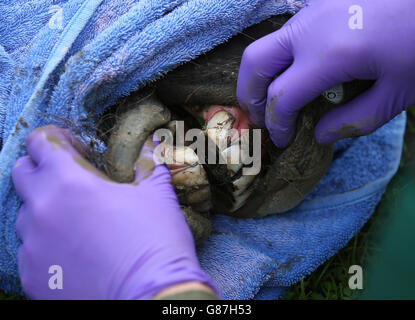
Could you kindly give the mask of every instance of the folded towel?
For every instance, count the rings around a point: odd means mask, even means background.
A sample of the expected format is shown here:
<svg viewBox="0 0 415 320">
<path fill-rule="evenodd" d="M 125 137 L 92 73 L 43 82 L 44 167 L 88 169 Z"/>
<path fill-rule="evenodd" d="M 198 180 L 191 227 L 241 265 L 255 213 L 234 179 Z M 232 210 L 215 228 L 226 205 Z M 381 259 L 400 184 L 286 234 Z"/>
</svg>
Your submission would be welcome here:
<svg viewBox="0 0 415 320">
<path fill-rule="evenodd" d="M 215 280 L 226 299 L 277 299 L 283 295 L 285 288 L 297 282 L 314 270 L 342 248 L 360 229 L 374 211 L 385 190 L 386 186 L 399 167 L 406 121 L 406 114 L 401 114 L 385 126 L 369 136 L 341 141 L 336 144 L 334 160 L 327 173 L 302 204 L 289 212 L 260 219 L 239 220 L 234 218 L 218 215 L 213 217 L 213 235 L 200 246 L 198 251 L 202 266 Z"/>
<path fill-rule="evenodd" d="M 124 96 L 161 76 L 168 71 L 225 41 L 245 28 L 272 15 L 298 11 L 304 0 L 103 0 L 15 0 L 1 2 L 0 7 L 0 139 L 3 143 L 0 156 L 0 288 L 7 292 L 19 292 L 21 288 L 18 277 L 16 255 L 19 244 L 14 227 L 20 201 L 14 191 L 10 175 L 15 160 L 25 153 L 25 139 L 30 131 L 39 126 L 54 122 L 63 123 L 87 137 L 93 136 L 93 127 L 104 110 Z M 283 288 L 299 280 L 342 247 L 360 228 L 372 212 L 392 174 L 396 170 L 402 146 L 404 116 L 400 116 L 390 124 L 369 137 L 351 140 L 337 145 L 336 159 L 327 175 L 299 208 L 289 213 L 256 220 L 237 220 L 217 215 L 213 222 L 215 233 L 199 249 L 201 265 L 212 275 L 226 298 L 276 298 L 282 294 Z"/>
</svg>

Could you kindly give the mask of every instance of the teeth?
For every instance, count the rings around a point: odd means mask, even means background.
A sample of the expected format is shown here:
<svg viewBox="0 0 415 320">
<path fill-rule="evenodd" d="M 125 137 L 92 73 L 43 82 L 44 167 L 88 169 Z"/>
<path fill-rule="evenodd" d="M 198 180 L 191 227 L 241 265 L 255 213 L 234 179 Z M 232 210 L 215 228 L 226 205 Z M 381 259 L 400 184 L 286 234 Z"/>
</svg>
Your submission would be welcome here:
<svg viewBox="0 0 415 320">
<path fill-rule="evenodd" d="M 223 129 L 227 130 L 231 129 L 233 124 L 234 120 L 233 116 L 229 113 L 225 111 L 219 111 L 213 115 L 211 119 L 207 122 L 206 129 L 217 129 L 221 130 Z"/>
<path fill-rule="evenodd" d="M 249 187 L 256 177 L 257 176 L 251 175 L 244 175 L 242 176 L 233 182 L 233 185 L 235 190 L 233 193 L 234 196 L 238 196 L 244 192 Z"/>
<path fill-rule="evenodd" d="M 242 168 L 243 164 L 241 160 L 240 159 L 240 146 L 237 144 L 235 144 L 222 151 L 222 155 L 226 162 L 228 170 L 230 171 L 231 175 L 232 176 L 233 176 Z"/>
<path fill-rule="evenodd" d="M 237 210 L 243 206 L 246 202 L 248 198 L 252 193 L 253 192 L 253 188 L 251 186 L 256 177 L 257 176 L 251 175 L 245 175 L 247 176 L 242 176 L 234 181 L 233 183 L 234 189 L 233 195 L 235 200 L 235 202 L 231 210 L 231 212 L 233 212 Z"/>
<path fill-rule="evenodd" d="M 242 131 L 240 136 L 238 140 L 239 145 L 240 149 L 240 160 L 243 164 L 247 159 L 247 158 L 249 155 L 249 149 L 250 143 L 249 138 L 250 140 L 250 134 L 249 130 L 245 130 L 243 131 Z"/>
<path fill-rule="evenodd" d="M 249 144 L 249 132 L 244 130 L 240 136 L 236 135 L 237 131 L 232 130 L 236 119 L 229 112 L 221 110 L 215 113 L 212 117 L 206 124 L 205 133 L 217 146 L 221 153 L 231 177 L 233 177 L 233 192 L 232 192 L 234 203 L 230 211 L 233 212 L 242 207 L 254 190 L 253 185 L 256 176 L 252 175 L 241 176 L 237 175 L 242 170 L 246 150 L 244 150 Z M 169 166 L 172 177 L 171 181 L 178 192 L 180 198 L 180 202 L 186 205 L 191 205 L 192 209 L 199 212 L 206 212 L 212 209 L 211 192 L 207 175 L 196 154 L 193 149 L 185 146 L 172 146 L 164 145 L 164 155 L 173 161 Z M 173 133 L 177 127 L 176 121 L 172 121 L 167 126 Z M 229 142 L 233 143 L 229 146 Z"/>
<path fill-rule="evenodd" d="M 222 150 L 227 147 L 227 142 L 231 137 L 230 135 L 234 120 L 233 116 L 229 113 L 225 111 L 219 111 L 209 120 L 206 127 L 206 131 L 209 138 L 216 143 L 220 150 Z"/>
<path fill-rule="evenodd" d="M 182 163 L 191 165 L 195 165 L 198 164 L 199 160 L 198 156 L 196 154 L 192 148 L 186 147 L 175 147 L 174 158 L 173 160 L 177 163 Z"/>
<path fill-rule="evenodd" d="M 196 154 L 192 148 L 188 147 L 174 147 L 164 144 L 164 155 L 166 160 L 167 156 L 173 162 L 167 161 L 172 176 L 171 180 L 172 184 L 178 187 L 189 187 L 187 188 L 198 187 L 208 185 L 208 181 L 206 173 L 202 165 L 198 164 L 199 160 Z"/>
<path fill-rule="evenodd" d="M 192 148 L 184 146 L 176 147 L 163 143 L 161 144 L 163 151 L 164 157 L 166 162 L 169 166 L 176 167 L 180 165 L 184 165 L 195 166 L 200 162 L 198 157 Z"/>
<path fill-rule="evenodd" d="M 242 168 L 246 150 L 244 150 L 249 144 L 249 132 L 246 130 L 242 131 L 242 135 L 232 143 L 232 145 L 228 147 L 228 142 L 233 140 L 235 132 L 231 131 L 231 130 L 236 119 L 229 113 L 225 111 L 219 111 L 207 122 L 206 130 L 209 138 L 215 141 L 225 160 L 229 171 L 233 178 Z M 244 205 L 254 189 L 248 187 L 250 187 L 256 176 L 252 175 L 242 176 L 233 182 L 234 190 L 233 195 L 235 203 L 231 211 L 235 211 Z"/>
<path fill-rule="evenodd" d="M 175 185 L 187 187 L 194 187 L 199 186 L 208 185 L 208 180 L 205 171 L 201 165 L 198 165 L 193 167 L 183 168 L 183 170 L 173 174 L 171 182 Z"/>
<path fill-rule="evenodd" d="M 231 210 L 231 212 L 233 212 L 237 210 L 243 206 L 246 202 L 249 196 L 252 194 L 253 190 L 254 189 L 250 188 L 246 190 L 241 194 L 235 197 L 235 201 L 233 206 Z"/>
</svg>

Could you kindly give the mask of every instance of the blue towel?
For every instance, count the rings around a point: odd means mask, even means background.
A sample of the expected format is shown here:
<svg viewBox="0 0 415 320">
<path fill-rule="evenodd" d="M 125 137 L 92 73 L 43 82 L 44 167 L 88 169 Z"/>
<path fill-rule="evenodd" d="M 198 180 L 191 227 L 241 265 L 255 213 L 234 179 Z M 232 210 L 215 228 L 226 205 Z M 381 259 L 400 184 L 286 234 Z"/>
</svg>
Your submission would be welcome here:
<svg viewBox="0 0 415 320">
<path fill-rule="evenodd" d="M 386 186 L 399 167 L 406 121 L 404 112 L 382 128 L 368 136 L 355 139 L 346 139 L 335 144 L 335 154 L 333 163 L 324 177 L 310 193 L 300 206 L 284 214 L 279 214 L 260 219 L 239 220 L 231 217 L 216 215 L 213 220 L 213 235 L 199 247 L 199 256 L 203 267 L 215 280 L 225 299 L 277 299 L 283 295 L 285 289 L 313 271 L 341 249 L 361 228 L 374 211 L 385 190 Z"/>
<path fill-rule="evenodd" d="M 105 109 L 133 91 L 158 78 L 173 68 L 218 45 L 247 27 L 272 15 L 298 11 L 305 0 L 60 0 L 13 0 L 0 2 L 0 133 L 3 145 L 0 155 L 0 288 L 9 293 L 20 292 L 16 256 L 19 243 L 14 228 L 16 216 L 20 203 L 11 183 L 10 173 L 15 160 L 25 153 L 25 139 L 30 131 L 39 126 L 54 122 L 64 123 L 85 138 L 92 137 L 94 124 Z M 336 145 L 336 158 L 330 170 L 301 206 L 289 213 L 256 220 L 238 220 L 218 215 L 213 219 L 214 233 L 198 250 L 202 266 L 214 279 L 222 291 L 225 298 L 278 298 L 288 286 L 313 270 L 341 248 L 361 227 L 373 211 L 383 192 L 387 183 L 397 168 L 401 152 L 405 118 L 404 114 L 369 137 L 347 140 Z"/>
</svg>

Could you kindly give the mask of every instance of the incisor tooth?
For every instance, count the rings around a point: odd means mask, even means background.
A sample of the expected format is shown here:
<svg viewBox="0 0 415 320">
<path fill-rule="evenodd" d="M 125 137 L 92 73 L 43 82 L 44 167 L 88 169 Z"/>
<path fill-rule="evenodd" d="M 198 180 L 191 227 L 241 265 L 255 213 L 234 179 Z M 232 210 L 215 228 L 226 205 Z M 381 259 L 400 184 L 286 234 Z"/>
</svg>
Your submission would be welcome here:
<svg viewBox="0 0 415 320">
<path fill-rule="evenodd" d="M 187 187 L 193 187 L 197 186 L 208 185 L 208 182 L 205 170 L 204 170 L 202 165 L 198 165 L 186 168 L 179 172 L 173 174 L 172 176 L 171 183 L 174 185 L 179 185 Z"/>
<path fill-rule="evenodd" d="M 243 167 L 245 158 L 250 154 L 247 153 L 249 145 L 249 130 L 243 130 L 239 132 L 233 129 L 235 122 L 235 117 L 224 109 L 215 113 L 207 123 L 204 132 L 216 145 L 221 153 L 231 177 L 233 177 L 233 188 L 232 197 L 234 201 L 231 211 L 232 213 L 244 205 L 254 189 L 252 184 L 256 177 L 255 175 L 244 175 L 236 177 Z M 195 210 L 201 212 L 209 211 L 212 207 L 211 191 L 207 174 L 204 168 L 201 164 L 197 155 L 192 148 L 185 146 L 165 146 L 165 154 L 170 156 L 173 161 L 170 167 L 172 178 L 172 183 L 179 192 L 182 197 L 180 201 L 191 206 Z M 168 126 L 173 132 L 177 127 L 173 120 Z"/>
<path fill-rule="evenodd" d="M 217 111 L 207 123 L 206 125 L 206 129 L 228 129 L 232 128 L 232 123 L 233 125 L 234 120 L 233 116 L 229 113 L 225 111 Z"/>
<path fill-rule="evenodd" d="M 248 189 L 243 192 L 243 193 L 239 195 L 234 197 L 235 198 L 234 201 L 235 201 L 233 206 L 231 210 L 231 212 L 233 212 L 237 210 L 243 206 L 246 202 L 248 198 L 252 193 L 253 192 L 253 188 L 248 188 Z"/>
<path fill-rule="evenodd" d="M 238 144 L 234 144 L 222 151 L 222 155 L 226 162 L 228 170 L 230 171 L 231 175 L 232 176 L 233 176 L 242 168 L 243 164 L 241 160 L 240 159 L 240 148 Z"/>
<path fill-rule="evenodd" d="M 194 166 L 193 165 L 198 165 L 199 159 L 197 155 L 192 148 L 184 146 L 173 146 L 163 143 L 161 144 L 164 155 L 164 158 L 168 165 L 173 165 L 171 164 L 177 165 L 181 164 Z"/>
<path fill-rule="evenodd" d="M 233 116 L 229 113 L 225 111 L 219 111 L 209 120 L 206 126 L 206 131 L 208 136 L 212 141 L 216 143 L 220 150 L 222 150 L 227 147 L 227 142 L 230 137 L 231 139 L 231 131 L 233 124 L 234 120 Z"/>
</svg>

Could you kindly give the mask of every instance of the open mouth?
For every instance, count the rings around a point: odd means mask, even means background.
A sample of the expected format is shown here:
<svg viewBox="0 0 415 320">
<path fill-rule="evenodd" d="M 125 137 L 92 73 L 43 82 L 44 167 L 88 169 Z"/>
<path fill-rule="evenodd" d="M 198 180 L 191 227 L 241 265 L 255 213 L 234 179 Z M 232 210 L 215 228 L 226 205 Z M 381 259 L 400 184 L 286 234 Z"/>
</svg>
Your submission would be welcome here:
<svg viewBox="0 0 415 320">
<path fill-rule="evenodd" d="M 135 164 L 142 158 L 141 150 L 142 146 L 152 140 L 157 133 L 157 129 L 167 130 L 172 139 L 161 139 L 158 146 L 159 154 L 170 170 L 171 180 L 188 223 L 198 244 L 210 234 L 210 223 L 209 218 L 211 212 L 238 216 L 238 212 L 247 202 L 256 189 L 255 185 L 262 171 L 262 163 L 264 151 L 262 130 L 255 128 L 241 108 L 216 105 L 201 107 L 173 107 L 167 108 L 153 95 L 143 98 L 133 98 L 130 106 L 117 122 L 108 143 L 108 151 L 104 159 L 107 174 L 116 181 L 129 182 L 133 181 Z M 197 145 L 194 139 L 186 140 L 184 136 L 192 130 L 196 132 L 194 136 L 202 138 Z M 198 149 L 203 146 L 203 153 Z"/>
<path fill-rule="evenodd" d="M 167 162 L 172 176 L 172 181 L 187 220 L 197 243 L 203 241 L 211 231 L 209 215 L 213 213 L 225 214 L 238 218 L 254 218 L 287 211 L 298 205 L 323 176 L 332 161 L 332 146 L 319 146 L 314 139 L 314 127 L 320 117 L 333 106 L 323 97 L 318 98 L 300 113 L 297 123 L 297 132 L 291 145 L 283 150 L 277 149 L 270 140 L 265 130 L 259 130 L 259 138 L 255 141 L 254 127 L 238 105 L 236 97 L 236 85 L 240 62 L 244 49 L 253 41 L 278 29 L 288 20 L 289 16 L 277 16 L 244 31 L 243 35 L 239 35 L 193 61 L 177 68 L 155 83 L 131 95 L 116 107 L 120 115 L 113 127 L 107 144 L 108 150 L 103 160 L 106 173 L 113 179 L 120 182 L 133 182 L 135 164 L 140 157 L 140 151 L 148 137 L 161 127 L 175 134 L 183 126 L 185 133 L 192 129 L 198 129 L 205 140 L 205 153 L 194 147 L 194 140 L 179 142 L 176 134 L 172 141 L 160 141 L 165 154 L 171 154 L 171 161 Z M 214 150 L 214 162 L 208 160 Z M 247 159 L 242 156 L 232 158 L 234 154 L 245 155 Z"/>
<path fill-rule="evenodd" d="M 160 146 L 164 155 L 170 154 L 170 159 L 167 163 L 172 177 L 171 181 L 174 186 L 182 204 L 189 205 L 196 211 L 206 213 L 213 209 L 221 213 L 231 214 L 243 206 L 253 191 L 251 187 L 261 170 L 262 151 L 261 130 L 258 131 L 259 137 L 256 142 L 252 138 L 254 127 L 242 110 L 236 107 L 213 105 L 193 112 L 193 115 L 201 122 L 200 133 L 202 140 L 203 153 L 198 155 L 199 150 L 192 148 L 193 140 L 179 145 L 162 142 Z M 178 132 L 180 126 L 189 126 L 188 122 L 177 120 L 172 120 L 165 126 L 171 130 L 172 136 L 180 134 L 184 137 L 186 131 Z M 254 150 L 254 144 L 258 147 L 256 166 L 258 166 L 257 170 L 246 170 L 252 167 L 254 161 L 249 161 L 249 157 L 253 158 L 250 152 Z M 212 188 L 214 194 L 220 194 L 219 199 L 212 195 Z M 210 150 L 214 153 L 209 160 Z M 177 137 L 173 142 L 177 142 Z M 200 143 L 196 146 L 201 147 Z"/>
</svg>

